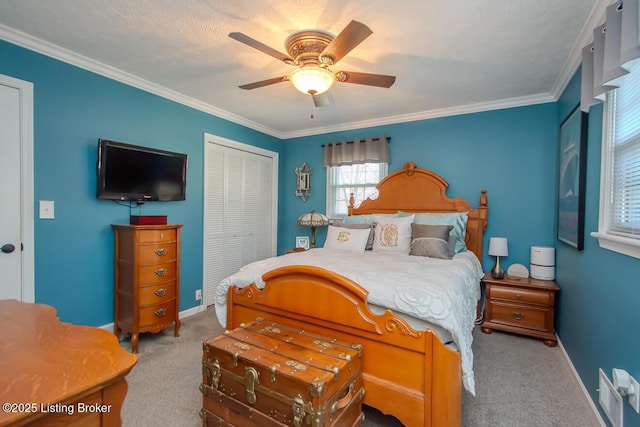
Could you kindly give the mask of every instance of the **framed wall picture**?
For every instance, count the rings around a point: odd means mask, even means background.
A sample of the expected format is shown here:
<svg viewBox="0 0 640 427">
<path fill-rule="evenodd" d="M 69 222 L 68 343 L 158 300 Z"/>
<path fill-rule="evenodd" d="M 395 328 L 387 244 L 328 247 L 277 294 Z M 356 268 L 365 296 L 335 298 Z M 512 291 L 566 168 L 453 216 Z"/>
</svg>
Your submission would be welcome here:
<svg viewBox="0 0 640 427">
<path fill-rule="evenodd" d="M 307 251 L 310 247 L 310 243 L 309 238 L 308 236 L 297 236 L 296 239 L 296 248 L 302 248 Z"/>
<path fill-rule="evenodd" d="M 581 111 L 578 105 L 561 124 L 559 135 L 557 206 L 557 239 L 581 251 L 584 247 L 585 195 L 586 181 L 586 158 L 588 114 Z"/>
</svg>

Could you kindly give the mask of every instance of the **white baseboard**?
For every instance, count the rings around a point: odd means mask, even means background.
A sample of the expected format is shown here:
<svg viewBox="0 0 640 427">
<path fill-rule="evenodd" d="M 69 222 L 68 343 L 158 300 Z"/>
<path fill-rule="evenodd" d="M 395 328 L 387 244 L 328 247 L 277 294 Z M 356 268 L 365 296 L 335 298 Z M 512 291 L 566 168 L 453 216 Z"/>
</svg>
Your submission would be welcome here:
<svg viewBox="0 0 640 427">
<path fill-rule="evenodd" d="M 560 339 L 556 336 L 558 341 L 558 345 L 560 348 L 571 369 L 590 405 L 597 419 L 602 427 L 607 427 L 607 425 L 601 416 L 596 404 L 592 399 L 590 395 L 575 368 L 564 347 Z"/>
<path fill-rule="evenodd" d="M 197 306 L 196 306 L 180 312 L 179 315 L 179 319 L 184 319 L 192 316 L 206 310 L 206 306 L 202 304 Z M 114 325 L 113 321 L 110 323 L 98 327 L 112 333 L 113 333 Z M 121 335 L 120 340 L 124 339 Z"/>
</svg>

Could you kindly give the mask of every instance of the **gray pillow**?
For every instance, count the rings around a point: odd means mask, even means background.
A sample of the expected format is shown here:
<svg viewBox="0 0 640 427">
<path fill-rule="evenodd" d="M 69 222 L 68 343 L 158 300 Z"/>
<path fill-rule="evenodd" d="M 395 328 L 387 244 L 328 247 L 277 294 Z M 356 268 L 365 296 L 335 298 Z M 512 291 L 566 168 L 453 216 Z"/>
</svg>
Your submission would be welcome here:
<svg viewBox="0 0 640 427">
<path fill-rule="evenodd" d="M 367 241 L 366 245 L 365 250 L 372 250 L 373 246 L 374 236 L 374 231 L 375 223 L 367 224 L 346 224 L 341 220 L 334 220 L 332 224 L 336 227 L 339 227 L 351 229 L 370 229 L 370 232 Z"/>
<path fill-rule="evenodd" d="M 449 239 L 450 233 L 453 229 L 453 225 L 432 225 L 420 224 L 412 223 L 412 239 L 424 237 L 428 237 L 441 239 L 448 243 Z"/>
<path fill-rule="evenodd" d="M 426 225 L 413 223 L 412 226 L 412 241 L 409 255 L 422 256 L 444 259 L 451 259 L 452 256 L 449 237 L 453 226 L 449 225 Z"/>
</svg>

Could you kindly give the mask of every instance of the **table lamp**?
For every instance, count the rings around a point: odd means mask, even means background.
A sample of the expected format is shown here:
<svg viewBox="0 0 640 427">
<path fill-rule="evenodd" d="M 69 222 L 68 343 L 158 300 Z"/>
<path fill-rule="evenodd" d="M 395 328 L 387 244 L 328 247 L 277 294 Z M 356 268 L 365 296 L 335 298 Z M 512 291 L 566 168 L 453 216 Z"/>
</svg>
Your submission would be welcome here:
<svg viewBox="0 0 640 427">
<path fill-rule="evenodd" d="M 503 256 L 504 257 L 508 255 L 508 242 L 507 238 L 501 237 L 491 237 L 489 244 L 489 250 L 488 252 L 490 256 L 496 256 L 496 263 L 495 267 L 491 270 L 491 274 L 494 279 L 500 279 L 504 278 L 504 271 L 500 265 L 500 257 Z"/>
<path fill-rule="evenodd" d="M 321 226 L 329 226 L 329 219 L 324 215 L 320 213 L 313 211 L 301 215 L 298 219 L 297 224 L 303 226 L 311 226 L 311 248 L 315 248 L 315 228 Z"/>
</svg>

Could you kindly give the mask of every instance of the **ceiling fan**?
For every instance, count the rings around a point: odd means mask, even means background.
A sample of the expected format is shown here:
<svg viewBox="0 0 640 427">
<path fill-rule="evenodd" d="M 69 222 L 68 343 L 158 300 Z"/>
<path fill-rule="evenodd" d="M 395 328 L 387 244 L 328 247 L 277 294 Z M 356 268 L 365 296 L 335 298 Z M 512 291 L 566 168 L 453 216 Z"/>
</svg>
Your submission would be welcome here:
<svg viewBox="0 0 640 427">
<path fill-rule="evenodd" d="M 315 106 L 321 106 L 329 104 L 326 95 L 322 96 L 336 82 L 350 83 L 388 88 L 394 84 L 396 76 L 346 71 L 334 72 L 328 68 L 334 65 L 369 36 L 373 33 L 365 24 L 353 20 L 336 36 L 322 30 L 306 30 L 293 33 L 286 39 L 285 44 L 288 55 L 280 52 L 242 33 L 236 32 L 229 33 L 229 37 L 269 55 L 289 65 L 297 68 L 287 75 L 238 86 L 242 89 L 249 90 L 286 81 L 290 81 L 301 92 L 312 96 Z"/>
</svg>

